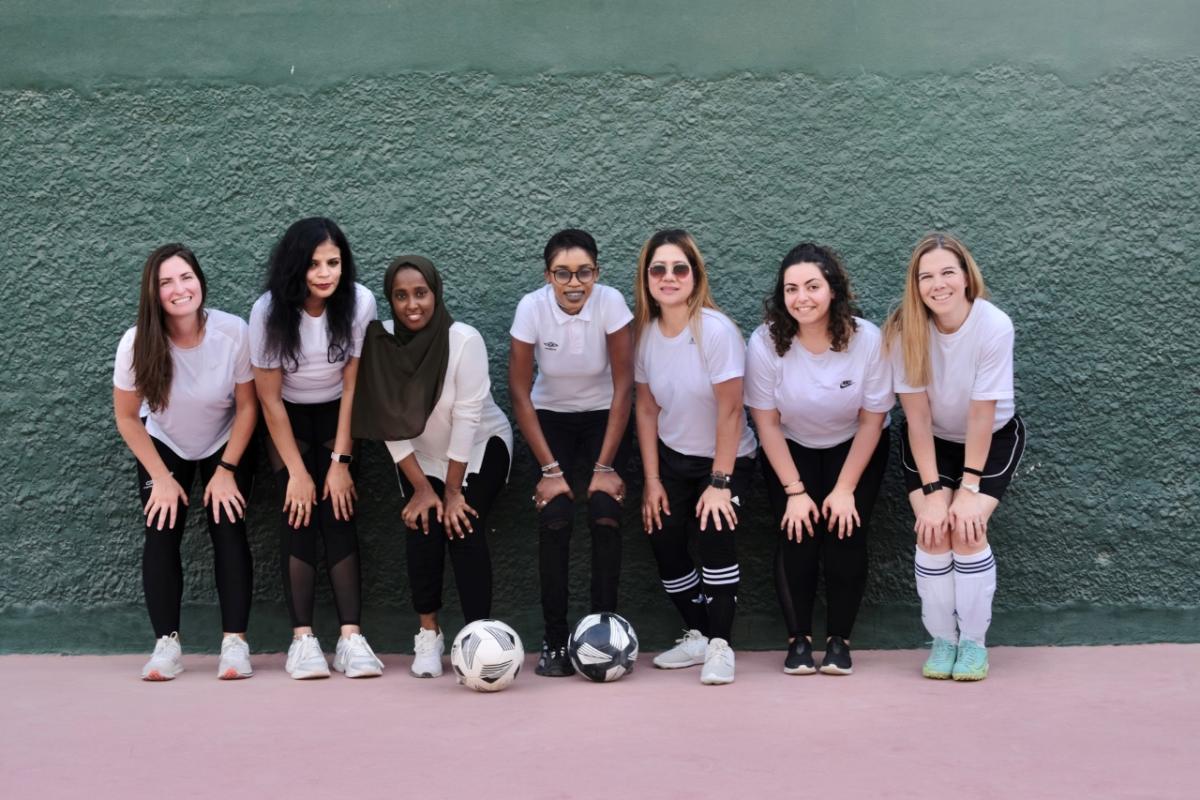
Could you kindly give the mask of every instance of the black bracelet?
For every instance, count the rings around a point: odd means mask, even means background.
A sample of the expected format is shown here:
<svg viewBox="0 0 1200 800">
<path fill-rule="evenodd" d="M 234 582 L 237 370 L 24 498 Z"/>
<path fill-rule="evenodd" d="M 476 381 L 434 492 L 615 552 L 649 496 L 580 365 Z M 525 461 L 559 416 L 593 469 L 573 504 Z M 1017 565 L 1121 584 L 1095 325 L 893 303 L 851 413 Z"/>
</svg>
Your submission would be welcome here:
<svg viewBox="0 0 1200 800">
<path fill-rule="evenodd" d="M 923 485 L 921 489 L 924 495 L 930 495 L 938 491 L 943 488 L 940 480 L 927 484 Z"/>
<path fill-rule="evenodd" d="M 979 477 L 983 477 L 983 474 L 982 470 L 964 466 L 961 471 L 965 474 L 969 474 L 974 475 Z"/>
<path fill-rule="evenodd" d="M 217 466 L 228 470 L 232 472 L 236 473 L 237 469 L 237 465 L 235 465 L 223 460 L 219 460 Z"/>
<path fill-rule="evenodd" d="M 785 492 L 785 497 L 796 497 L 801 496 L 807 494 L 806 489 L 802 489 L 797 492 Z"/>
</svg>

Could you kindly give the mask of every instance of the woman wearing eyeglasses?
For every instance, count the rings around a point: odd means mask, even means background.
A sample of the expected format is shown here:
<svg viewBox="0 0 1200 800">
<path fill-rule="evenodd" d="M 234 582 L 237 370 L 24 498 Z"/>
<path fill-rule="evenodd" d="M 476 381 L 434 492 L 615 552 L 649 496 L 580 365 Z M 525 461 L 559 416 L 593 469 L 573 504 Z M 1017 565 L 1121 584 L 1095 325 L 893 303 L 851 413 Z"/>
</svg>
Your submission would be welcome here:
<svg viewBox="0 0 1200 800">
<path fill-rule="evenodd" d="M 567 654 L 569 547 L 575 510 L 572 481 L 580 470 L 588 474 L 587 503 L 592 546 L 590 611 L 615 611 L 621 560 L 620 516 L 626 489 L 623 477 L 628 454 L 633 377 L 632 316 L 620 291 L 598 283 L 597 246 L 592 236 L 582 230 L 566 229 L 552 236 L 543 250 L 546 285 L 522 297 L 510 331 L 509 392 L 518 425 L 541 469 L 532 500 L 538 515 L 540 580 L 545 633 L 536 673 L 557 678 L 575 673 Z"/>
<path fill-rule="evenodd" d="M 653 659 L 655 666 L 669 670 L 702 664 L 701 683 L 726 684 L 734 681 L 735 659 L 729 644 L 740 577 L 734 532 L 739 524 L 740 500 L 746 497 L 758 442 L 747 426 L 742 398 L 745 344 L 735 324 L 717 309 L 709 291 L 704 261 L 692 237 L 684 230 L 664 230 L 653 235 L 644 245 L 638 262 L 634 330 L 637 339 L 635 365 L 637 431 L 645 476 L 642 513 L 664 587 L 683 618 L 686 631 L 675 647 Z M 689 535 L 695 537 L 702 570 L 698 574 L 688 549 Z"/>
</svg>

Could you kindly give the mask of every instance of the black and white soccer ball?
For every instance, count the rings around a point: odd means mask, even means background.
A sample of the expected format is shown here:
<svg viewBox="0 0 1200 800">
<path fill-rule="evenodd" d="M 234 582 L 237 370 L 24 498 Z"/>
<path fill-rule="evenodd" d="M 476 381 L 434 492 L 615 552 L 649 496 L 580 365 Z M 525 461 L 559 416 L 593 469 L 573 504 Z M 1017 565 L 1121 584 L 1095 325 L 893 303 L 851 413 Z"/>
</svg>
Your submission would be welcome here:
<svg viewBox="0 0 1200 800">
<path fill-rule="evenodd" d="M 588 615 L 579 621 L 568 643 L 568 652 L 571 660 L 578 673 L 595 682 L 608 682 L 617 680 L 632 670 L 638 656 L 639 644 L 635 631 L 628 621 L 616 613 L 602 612 Z"/>
<path fill-rule="evenodd" d="M 460 683 L 480 692 L 494 692 L 508 687 L 515 679 L 520 671 L 524 657 L 524 649 L 520 637 L 511 627 L 502 621 L 491 619 L 481 619 L 467 624 L 455 637 L 451 651 L 451 663 Z"/>
</svg>

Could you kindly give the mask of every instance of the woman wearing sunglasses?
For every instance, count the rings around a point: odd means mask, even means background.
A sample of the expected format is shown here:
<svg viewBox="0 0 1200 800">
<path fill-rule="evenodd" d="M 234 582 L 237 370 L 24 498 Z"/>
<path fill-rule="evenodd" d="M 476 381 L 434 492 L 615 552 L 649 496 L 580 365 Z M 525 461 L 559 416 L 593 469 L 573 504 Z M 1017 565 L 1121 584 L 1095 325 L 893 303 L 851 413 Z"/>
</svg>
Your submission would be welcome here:
<svg viewBox="0 0 1200 800">
<path fill-rule="evenodd" d="M 673 648 L 653 659 L 655 666 L 669 670 L 702 664 L 701 683 L 725 684 L 734 682 L 735 658 L 729 644 L 740 577 L 734 532 L 739 523 L 740 500 L 746 496 L 758 442 L 747 426 L 742 399 L 745 345 L 736 325 L 716 308 L 709 290 L 704 261 L 692 237 L 684 230 L 661 230 L 642 247 L 636 278 L 635 339 L 636 418 L 645 479 L 642 513 L 664 587 L 684 620 L 685 634 Z M 695 536 L 702 569 L 699 574 L 688 551 L 688 535 Z"/>
<path fill-rule="evenodd" d="M 536 673 L 549 677 L 569 676 L 575 671 L 567 655 L 569 547 L 575 510 L 572 482 L 578 472 L 587 472 L 588 521 L 592 542 L 590 612 L 615 611 L 621 562 L 620 508 L 626 492 L 624 476 L 629 447 L 633 376 L 632 316 L 620 291 L 599 283 L 598 249 L 591 234 L 571 228 L 554 234 L 544 247 L 545 285 L 521 298 L 510 332 L 509 391 L 518 424 L 541 470 L 532 499 L 538 514 L 540 580 L 545 633 Z"/>
</svg>

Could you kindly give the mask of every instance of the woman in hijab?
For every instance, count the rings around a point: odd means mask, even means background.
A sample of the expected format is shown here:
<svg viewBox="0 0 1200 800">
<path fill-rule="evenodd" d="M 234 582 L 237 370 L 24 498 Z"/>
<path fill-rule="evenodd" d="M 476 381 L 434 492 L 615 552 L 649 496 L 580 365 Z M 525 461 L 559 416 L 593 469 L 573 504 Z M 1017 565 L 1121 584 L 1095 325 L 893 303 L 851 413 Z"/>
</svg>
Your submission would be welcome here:
<svg viewBox="0 0 1200 800">
<path fill-rule="evenodd" d="M 399 256 L 385 273 L 384 292 L 391 308 L 392 320 L 372 323 L 367 330 L 353 411 L 353 436 L 384 441 L 395 463 L 406 504 L 403 510 L 409 579 L 420 628 L 414 640 L 415 659 L 410 670 L 415 677 L 440 677 L 445 640 L 438 623 L 445 555 L 448 548 L 466 622 L 490 616 L 492 584 L 490 556 L 485 534 L 487 516 L 508 476 L 512 449 L 512 427 L 491 396 L 487 354 L 483 338 L 475 328 L 452 319 L 444 304 L 441 276 L 429 260 L 419 256 Z"/>
</svg>

